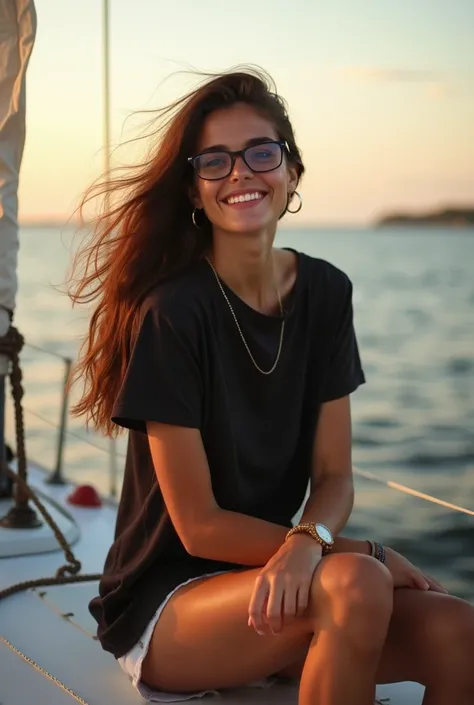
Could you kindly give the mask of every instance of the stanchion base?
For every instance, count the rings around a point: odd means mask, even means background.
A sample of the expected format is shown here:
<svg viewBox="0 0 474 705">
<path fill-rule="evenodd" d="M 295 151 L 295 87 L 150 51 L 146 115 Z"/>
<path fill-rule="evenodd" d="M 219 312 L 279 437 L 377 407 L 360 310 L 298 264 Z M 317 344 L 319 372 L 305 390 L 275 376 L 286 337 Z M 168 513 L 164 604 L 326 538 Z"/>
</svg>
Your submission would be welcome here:
<svg viewBox="0 0 474 705">
<path fill-rule="evenodd" d="M 25 529 L 38 528 L 42 526 L 42 522 L 34 510 L 30 506 L 22 507 L 13 506 L 5 516 L 0 519 L 0 526 L 4 528 L 19 529 Z"/>
<path fill-rule="evenodd" d="M 54 485 L 58 485 L 58 486 L 67 484 L 67 483 L 60 474 L 58 474 L 55 470 L 46 480 L 45 478 L 45 483 L 47 484 Z"/>
</svg>

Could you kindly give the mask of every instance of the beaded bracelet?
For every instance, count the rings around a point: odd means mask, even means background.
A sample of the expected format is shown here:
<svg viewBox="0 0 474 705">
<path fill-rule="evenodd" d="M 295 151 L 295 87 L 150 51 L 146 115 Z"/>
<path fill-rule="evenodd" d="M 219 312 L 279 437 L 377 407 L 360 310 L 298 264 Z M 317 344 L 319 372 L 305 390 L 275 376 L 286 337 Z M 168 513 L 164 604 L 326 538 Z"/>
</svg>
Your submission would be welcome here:
<svg viewBox="0 0 474 705">
<path fill-rule="evenodd" d="M 378 560 L 385 565 L 386 562 L 386 554 L 384 546 L 380 543 L 369 540 L 366 541 L 369 543 L 370 549 L 370 555 Z"/>
</svg>

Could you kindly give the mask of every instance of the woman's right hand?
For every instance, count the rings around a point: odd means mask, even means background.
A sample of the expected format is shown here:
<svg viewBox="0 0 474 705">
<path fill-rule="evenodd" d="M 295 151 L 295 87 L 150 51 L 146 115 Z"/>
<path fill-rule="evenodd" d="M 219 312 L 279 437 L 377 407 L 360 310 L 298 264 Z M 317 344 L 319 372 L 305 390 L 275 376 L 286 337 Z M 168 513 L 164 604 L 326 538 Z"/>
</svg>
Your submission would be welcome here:
<svg viewBox="0 0 474 705">
<path fill-rule="evenodd" d="M 314 573 L 322 557 L 322 547 L 310 536 L 303 534 L 296 534 L 289 538 L 266 564 L 257 578 L 249 606 L 249 626 L 254 627 L 258 634 L 263 635 L 269 633 L 278 634 L 282 629 L 284 622 L 296 617 L 303 615 L 308 605 L 310 588 Z"/>
</svg>

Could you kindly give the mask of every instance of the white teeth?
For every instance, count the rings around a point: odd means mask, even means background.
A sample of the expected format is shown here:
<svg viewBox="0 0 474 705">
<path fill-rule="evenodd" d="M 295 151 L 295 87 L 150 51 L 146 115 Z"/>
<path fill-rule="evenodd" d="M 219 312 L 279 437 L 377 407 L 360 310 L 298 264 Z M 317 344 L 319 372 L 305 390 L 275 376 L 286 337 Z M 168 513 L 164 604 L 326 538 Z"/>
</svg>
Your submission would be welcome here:
<svg viewBox="0 0 474 705">
<path fill-rule="evenodd" d="M 236 196 L 232 196 L 226 199 L 227 203 L 231 204 L 238 203 L 247 202 L 253 200 L 258 200 L 262 198 L 264 194 L 258 192 L 243 194 Z"/>
</svg>

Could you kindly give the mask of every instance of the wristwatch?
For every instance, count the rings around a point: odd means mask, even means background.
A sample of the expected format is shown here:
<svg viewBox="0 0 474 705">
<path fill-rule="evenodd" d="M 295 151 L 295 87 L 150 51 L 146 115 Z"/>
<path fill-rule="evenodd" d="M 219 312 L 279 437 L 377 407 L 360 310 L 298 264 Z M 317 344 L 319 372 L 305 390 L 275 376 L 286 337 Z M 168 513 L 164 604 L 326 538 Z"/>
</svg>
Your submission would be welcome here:
<svg viewBox="0 0 474 705">
<path fill-rule="evenodd" d="M 306 522 L 295 525 L 286 535 L 285 540 L 286 540 L 291 536 L 297 533 L 306 533 L 312 536 L 323 548 L 323 554 L 329 553 L 332 549 L 334 544 L 334 539 L 332 533 L 328 527 L 320 523 L 314 522 Z"/>
</svg>

